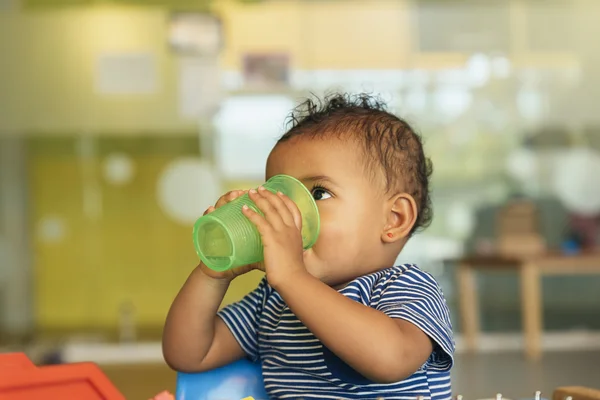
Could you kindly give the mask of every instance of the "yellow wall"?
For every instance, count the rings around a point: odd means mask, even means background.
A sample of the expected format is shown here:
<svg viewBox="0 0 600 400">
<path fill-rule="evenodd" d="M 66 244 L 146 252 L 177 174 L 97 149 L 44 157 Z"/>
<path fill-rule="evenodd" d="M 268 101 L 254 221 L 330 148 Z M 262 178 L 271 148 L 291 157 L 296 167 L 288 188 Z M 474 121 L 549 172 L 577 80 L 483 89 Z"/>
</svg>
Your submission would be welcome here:
<svg viewBox="0 0 600 400">
<path fill-rule="evenodd" d="M 166 11 L 156 8 L 133 8 L 108 6 L 21 13 L 0 14 L 0 111 L 0 132 L 35 135 L 28 141 L 29 157 L 28 161 L 35 298 L 36 325 L 42 329 L 96 327 L 114 327 L 118 321 L 118 307 L 125 301 L 134 302 L 140 325 L 160 326 L 173 296 L 197 261 L 191 242 L 190 228 L 171 221 L 158 207 L 155 194 L 158 173 L 170 160 L 183 155 L 198 155 L 197 123 L 178 116 L 177 91 L 177 60 L 168 51 L 166 43 Z M 148 95 L 125 96 L 99 95 L 94 91 L 94 68 L 100 54 L 122 52 L 148 53 L 155 57 L 158 69 L 158 91 Z M 79 135 L 115 135 L 136 164 L 136 177 L 130 185 L 119 187 L 108 186 L 102 181 L 100 169 L 103 154 L 84 163 L 76 153 Z M 86 186 L 94 180 L 98 180 L 103 211 L 99 220 L 91 220 L 84 214 L 82 197 Z M 56 242 L 40 241 L 40 223 L 49 216 L 64 221 L 65 237 Z M 172 137 L 142 149 L 136 145 L 128 147 L 124 137 L 136 137 L 141 134 Z M 174 149 L 168 149 L 172 142 L 181 144 Z M 91 167 L 91 175 L 84 172 Z"/>
<path fill-rule="evenodd" d="M 337 0 L 307 1 L 300 0 L 264 1 L 248 4 L 231 0 L 214 1 L 214 10 L 220 14 L 224 21 L 226 46 L 223 53 L 222 64 L 226 70 L 241 70 L 243 57 L 246 53 L 268 52 L 282 52 L 290 55 L 292 68 L 304 70 L 319 69 L 421 69 L 463 68 L 470 55 L 463 53 L 447 53 L 421 52 L 416 45 L 417 19 L 415 13 L 415 2 L 408 0 L 397 0 L 341 1 Z M 527 0 L 514 0 L 505 2 L 511 14 L 511 42 L 510 57 L 517 67 L 569 67 L 578 62 L 574 52 L 554 53 L 532 52 L 526 45 L 528 23 L 526 5 L 537 3 Z M 594 14 L 600 5 L 597 1 L 581 0 L 571 5 L 580 19 Z M 592 37 L 592 31 L 580 37 Z M 543 11 L 544 4 L 538 3 L 538 7 Z"/>
<path fill-rule="evenodd" d="M 106 133 L 124 135 L 143 133 L 160 133 L 170 130 L 195 130 L 195 122 L 178 116 L 177 78 L 179 61 L 169 51 L 166 41 L 168 10 L 157 7 L 133 7 L 106 5 L 98 6 L 64 8 L 16 13 L 0 13 L 0 50 L 2 54 L 0 69 L 0 132 L 25 132 L 69 134 Z M 410 53 L 410 28 L 408 6 L 402 1 L 339 2 L 268 1 L 250 4 L 224 0 L 216 2 L 215 10 L 224 21 L 225 47 L 221 56 L 224 69 L 239 69 L 244 53 L 261 51 L 289 51 L 294 69 L 346 69 L 399 68 L 406 67 Z M 155 56 L 158 72 L 158 91 L 147 95 L 101 95 L 94 91 L 94 77 L 97 60 L 106 53 L 146 53 Z"/>
<path fill-rule="evenodd" d="M 103 179 L 101 165 L 105 155 L 101 153 L 90 159 L 80 159 L 76 153 L 77 141 L 73 138 L 29 139 L 31 196 L 34 200 L 32 222 L 35 256 L 36 318 L 39 328 L 111 327 L 117 325 L 119 305 L 129 300 L 137 307 L 139 322 L 143 325 L 154 324 L 163 319 L 172 296 L 197 261 L 191 245 L 189 227 L 182 226 L 168 219 L 160 209 L 155 198 L 155 183 L 162 167 L 175 157 L 194 152 L 194 140 L 180 139 L 180 147 L 171 152 L 156 148 L 130 154 L 135 164 L 135 177 L 131 183 L 123 186 L 112 186 Z M 58 241 L 45 240 L 40 233 L 41 223 L 47 217 L 59 218 L 64 224 L 65 237 Z M 97 218 L 85 213 L 83 193 L 96 185 L 101 203 L 101 211 Z M 102 140 L 96 140 L 94 146 L 102 146 Z"/>
<path fill-rule="evenodd" d="M 191 227 L 175 222 L 166 215 L 159 205 L 156 194 L 158 177 L 165 166 L 176 158 L 196 155 L 198 147 L 197 138 L 174 135 L 170 138 L 113 138 L 105 136 L 90 141 L 93 151 L 91 157 L 82 159 L 77 150 L 80 145 L 79 139 L 72 137 L 28 138 L 30 193 L 33 200 L 31 216 L 35 258 L 36 322 L 41 329 L 73 329 L 85 327 L 111 328 L 117 325 L 120 305 L 127 302 L 133 303 L 137 311 L 137 321 L 141 326 L 156 327 L 161 325 L 173 298 L 197 262 L 191 239 Z M 102 172 L 102 163 L 111 152 L 120 152 L 130 155 L 135 166 L 134 179 L 126 185 L 117 186 L 107 183 Z M 225 303 L 237 300 L 257 284 L 262 274 L 256 273 L 237 280 L 225 299 Z M 63 222 L 64 236 L 56 240 L 49 240 L 41 233 L 42 223 L 46 218 L 54 218 Z M 100 213 L 91 215 L 85 212 L 84 198 L 86 190 L 96 191 L 100 202 Z"/>
<path fill-rule="evenodd" d="M 155 193 L 159 170 L 176 157 L 198 154 L 197 122 L 179 117 L 177 107 L 177 59 L 169 53 L 166 43 L 167 11 L 163 9 L 105 6 L 0 14 L 0 132 L 34 135 L 28 141 L 29 159 L 28 164 L 35 295 L 36 324 L 42 329 L 72 329 L 86 327 L 114 327 L 118 321 L 118 308 L 125 301 L 132 301 L 137 309 L 139 324 L 160 327 L 173 297 L 197 261 L 191 241 L 191 227 L 174 223 L 158 207 Z M 131 96 L 108 96 L 95 94 L 93 76 L 96 60 L 102 53 L 139 52 L 155 55 L 158 68 L 158 90 L 154 94 Z M 105 184 L 101 175 L 102 153 L 83 163 L 75 151 L 81 134 L 103 138 L 94 140 L 99 147 L 106 141 L 114 143 L 133 158 L 137 176 L 129 186 L 117 187 Z M 98 181 L 103 212 L 99 220 L 91 220 L 84 214 L 82 197 L 86 185 Z M 48 216 L 64 221 L 65 237 L 56 242 L 40 240 L 40 223 Z M 248 276 L 236 283 L 224 301 L 229 302 L 240 297 L 254 286 L 259 277 Z M 143 137 L 149 134 L 157 139 L 149 138 L 144 145 Z"/>
<path fill-rule="evenodd" d="M 105 133 L 117 133 L 121 135 L 155 132 L 195 130 L 195 122 L 183 119 L 178 115 L 177 88 L 177 59 L 169 54 L 166 42 L 166 11 L 158 8 L 107 7 L 71 8 L 49 11 L 0 14 L 0 47 L 2 60 L 0 67 L 0 132 L 26 132 L 70 134 Z M 103 53 L 149 53 L 155 57 L 158 73 L 158 91 L 148 95 L 115 96 L 96 94 L 94 87 L 94 73 L 97 60 Z"/>
<path fill-rule="evenodd" d="M 310 2 L 295 0 L 288 1 L 267 1 L 249 5 L 230 1 L 216 2 L 215 10 L 223 17 L 226 45 L 223 55 L 223 68 L 237 70 L 241 68 L 242 57 L 247 52 L 285 52 L 290 54 L 293 68 L 302 69 L 388 69 L 405 67 L 409 63 L 410 41 L 410 16 L 407 1 L 388 0 L 366 1 L 328 1 Z"/>
</svg>

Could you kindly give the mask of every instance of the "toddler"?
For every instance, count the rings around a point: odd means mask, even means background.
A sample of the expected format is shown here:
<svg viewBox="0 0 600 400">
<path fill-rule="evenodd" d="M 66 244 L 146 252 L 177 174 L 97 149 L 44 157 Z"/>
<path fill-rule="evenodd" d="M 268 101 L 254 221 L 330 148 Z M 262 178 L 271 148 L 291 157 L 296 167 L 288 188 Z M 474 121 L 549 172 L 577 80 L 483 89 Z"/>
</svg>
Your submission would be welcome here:
<svg viewBox="0 0 600 400">
<path fill-rule="evenodd" d="M 293 202 L 282 193 L 274 194 L 261 188 L 248 193 L 264 216 L 244 207 L 243 212 L 259 229 L 264 247 L 264 262 L 223 272 L 215 272 L 200 264 L 191 274 L 172 304 L 164 329 L 163 350 L 166 361 L 172 368 L 182 371 L 206 371 L 245 357 L 262 364 L 265 389 L 273 399 L 398 399 L 415 400 L 419 397 L 438 400 L 451 398 L 450 370 L 453 363 L 454 344 L 448 308 L 439 286 L 432 276 L 412 264 L 393 266 L 400 251 L 417 229 L 427 226 L 432 216 L 429 194 L 430 162 L 424 155 L 421 139 L 406 122 L 386 111 L 384 103 L 367 95 L 353 96 L 336 94 L 319 101 L 308 100 L 292 112 L 288 131 L 277 142 L 266 161 L 266 179 L 282 173 L 301 180 L 311 192 L 319 207 L 321 230 L 317 242 L 310 250 L 302 251 L 300 212 Z M 239 302 L 217 310 L 232 279 L 253 269 L 262 269 L 266 275 L 258 287 Z M 246 192 L 232 191 L 217 201 L 216 209 Z"/>
</svg>

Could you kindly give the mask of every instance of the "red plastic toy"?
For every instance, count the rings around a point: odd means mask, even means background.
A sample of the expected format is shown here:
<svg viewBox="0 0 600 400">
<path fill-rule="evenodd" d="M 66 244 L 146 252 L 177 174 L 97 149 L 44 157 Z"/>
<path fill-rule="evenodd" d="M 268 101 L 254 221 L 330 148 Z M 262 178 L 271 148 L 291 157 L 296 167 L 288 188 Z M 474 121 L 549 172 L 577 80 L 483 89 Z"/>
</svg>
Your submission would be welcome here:
<svg viewBox="0 0 600 400">
<path fill-rule="evenodd" d="M 36 367 L 23 352 L 0 354 L 0 400 L 63 400 L 67 399 L 88 400 L 124 400 L 125 398 L 108 379 L 95 363 L 79 363 Z"/>
</svg>

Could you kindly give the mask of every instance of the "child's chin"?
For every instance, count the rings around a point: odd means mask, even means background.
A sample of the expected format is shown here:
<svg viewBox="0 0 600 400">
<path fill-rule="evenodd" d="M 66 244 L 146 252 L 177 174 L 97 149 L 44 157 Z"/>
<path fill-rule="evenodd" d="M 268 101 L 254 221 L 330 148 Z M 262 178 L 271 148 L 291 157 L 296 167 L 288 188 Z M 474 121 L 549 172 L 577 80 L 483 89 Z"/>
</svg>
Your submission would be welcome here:
<svg viewBox="0 0 600 400">
<path fill-rule="evenodd" d="M 306 269 L 312 276 L 332 287 L 336 287 L 340 285 L 344 286 L 355 277 L 346 276 L 343 272 L 348 272 L 343 268 L 338 269 L 329 262 L 321 260 L 315 252 L 306 255 L 304 260 Z"/>
<path fill-rule="evenodd" d="M 324 273 L 318 275 L 311 273 L 314 276 L 324 283 L 331 287 L 338 289 L 342 288 L 348 284 L 352 279 L 348 279 L 347 277 Z"/>
<path fill-rule="evenodd" d="M 318 279 L 322 281 L 324 281 L 324 277 L 323 276 L 320 272 L 319 269 L 314 266 L 308 265 L 306 265 L 306 269 L 309 274 Z"/>
</svg>

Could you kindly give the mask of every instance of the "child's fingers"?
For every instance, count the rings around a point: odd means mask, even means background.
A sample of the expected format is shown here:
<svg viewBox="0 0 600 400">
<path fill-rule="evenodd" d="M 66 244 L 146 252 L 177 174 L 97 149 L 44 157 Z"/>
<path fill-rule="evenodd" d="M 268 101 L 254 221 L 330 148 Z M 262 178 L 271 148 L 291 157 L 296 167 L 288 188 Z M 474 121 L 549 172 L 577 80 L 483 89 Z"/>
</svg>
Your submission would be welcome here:
<svg viewBox="0 0 600 400">
<path fill-rule="evenodd" d="M 245 205 L 242 208 L 242 212 L 257 228 L 263 239 L 268 235 L 272 233 L 273 228 L 269 222 L 264 217 Z"/>
<path fill-rule="evenodd" d="M 294 224 L 300 231 L 302 228 L 302 216 L 300 211 L 296 204 L 287 196 L 279 191 L 278 196 L 286 206 L 292 216 Z"/>
<path fill-rule="evenodd" d="M 249 195 L 250 199 L 255 203 L 258 208 L 264 215 L 264 217 L 274 229 L 279 230 L 286 225 L 278 211 L 265 195 L 266 190 L 264 189 L 257 190 L 250 190 Z"/>
<path fill-rule="evenodd" d="M 266 198 L 270 203 L 277 211 L 284 224 L 291 227 L 295 226 L 294 218 L 292 214 L 284 202 L 282 198 L 267 190 L 263 188 L 261 190 L 259 187 L 259 194 Z"/>
<path fill-rule="evenodd" d="M 239 190 L 234 190 L 227 192 L 225 195 L 221 196 L 215 205 L 215 208 L 218 208 L 234 200 L 245 193 L 245 191 Z"/>
<path fill-rule="evenodd" d="M 233 197 L 234 199 L 235 193 L 237 191 L 231 191 L 229 192 L 228 192 L 219 198 L 215 205 L 215 208 L 218 208 L 229 202 Z"/>
<path fill-rule="evenodd" d="M 211 206 L 204 212 L 205 213 L 202 215 L 206 215 L 214 211 L 215 209 L 215 207 Z"/>
</svg>

